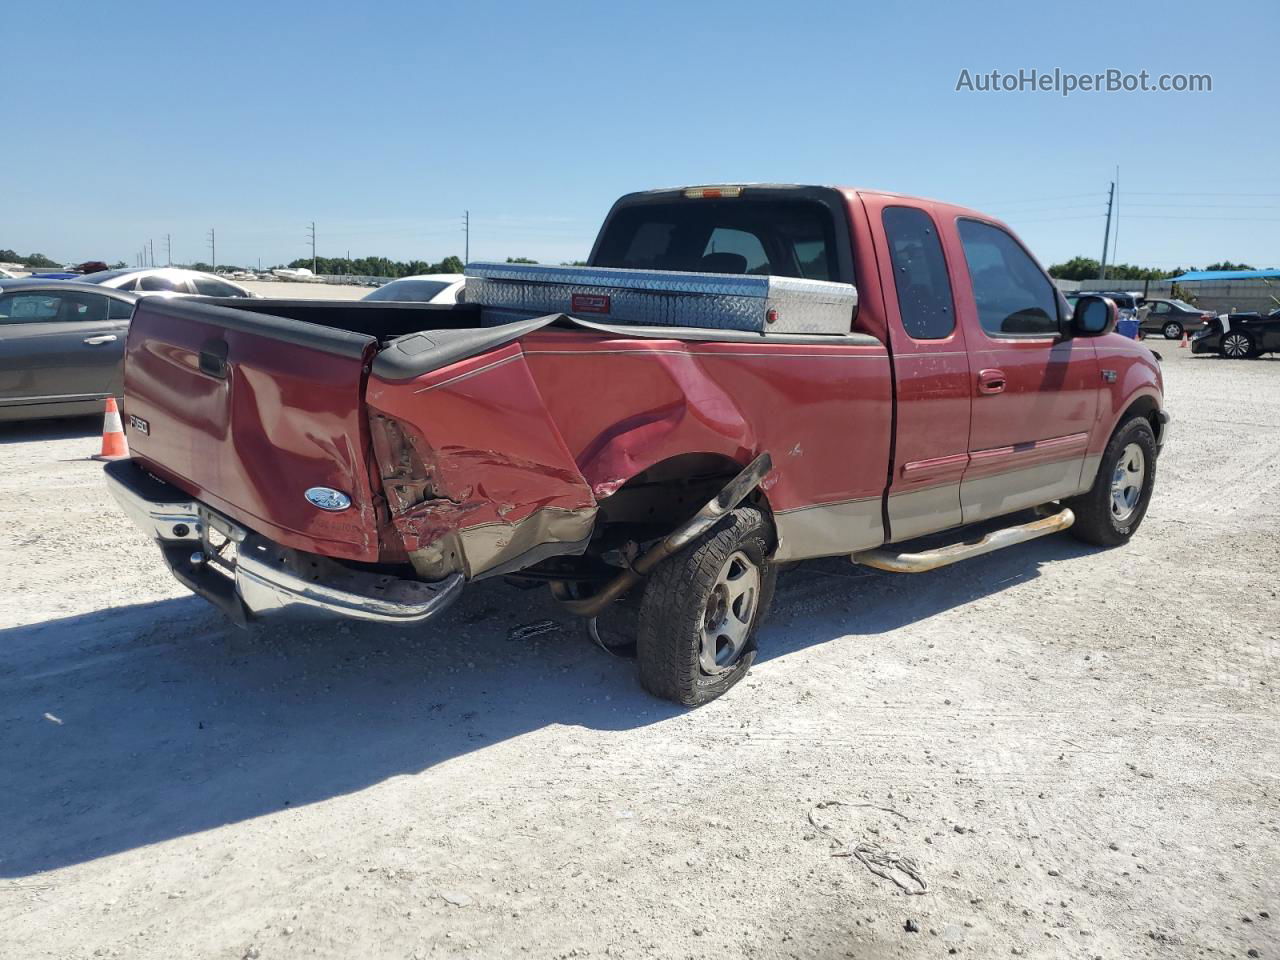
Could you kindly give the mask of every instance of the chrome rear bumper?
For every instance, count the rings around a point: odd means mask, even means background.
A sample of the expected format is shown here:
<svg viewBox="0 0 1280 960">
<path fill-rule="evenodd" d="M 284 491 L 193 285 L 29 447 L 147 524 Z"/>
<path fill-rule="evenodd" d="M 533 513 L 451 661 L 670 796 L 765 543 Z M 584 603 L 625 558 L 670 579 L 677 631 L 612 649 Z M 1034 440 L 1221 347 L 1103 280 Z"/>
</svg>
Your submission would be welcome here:
<svg viewBox="0 0 1280 960">
<path fill-rule="evenodd" d="M 422 622 L 449 606 L 461 592 L 465 580 L 460 573 L 435 582 L 423 582 L 350 567 L 329 558 L 283 547 L 246 529 L 149 474 L 131 460 L 108 463 L 105 468 L 108 488 L 129 518 L 156 541 L 169 568 L 180 582 L 224 611 L 234 621 L 244 626 L 250 619 L 274 612 L 299 609 L 347 618 L 388 623 Z M 209 530 L 216 531 L 235 544 L 235 560 L 225 561 L 209 548 Z"/>
</svg>

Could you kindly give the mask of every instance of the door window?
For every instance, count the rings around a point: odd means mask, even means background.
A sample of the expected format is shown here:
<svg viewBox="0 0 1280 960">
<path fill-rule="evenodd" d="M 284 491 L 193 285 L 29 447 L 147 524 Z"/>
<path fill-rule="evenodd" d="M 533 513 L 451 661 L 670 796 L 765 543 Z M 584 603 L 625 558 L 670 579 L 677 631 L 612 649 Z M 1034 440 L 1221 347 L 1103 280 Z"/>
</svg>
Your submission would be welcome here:
<svg viewBox="0 0 1280 960">
<path fill-rule="evenodd" d="M 109 319 L 131 319 L 133 308 L 133 304 L 126 301 L 110 298 L 109 303 Z"/>
<path fill-rule="evenodd" d="M 989 335 L 999 337 L 1035 336 L 1042 337 L 1055 335 L 1059 332 L 1057 295 L 1052 284 L 1021 246 L 1005 231 L 989 224 L 962 218 L 958 223 L 981 326 Z"/>
<path fill-rule="evenodd" d="M 158 275 L 149 275 L 141 278 L 138 283 L 138 289 L 142 291 L 167 291 L 186 292 L 185 288 L 180 283 Z"/>
<path fill-rule="evenodd" d="M 1171 308 L 1169 304 L 1164 302 L 1157 302 L 1151 307 L 1151 312 L 1157 314 L 1166 314 L 1170 312 Z"/>
<path fill-rule="evenodd" d="M 107 318 L 107 297 L 75 292 L 63 293 L 34 293 L 12 294 L 0 297 L 0 323 L 98 322 Z"/>
<path fill-rule="evenodd" d="M 952 293 L 944 257 L 934 221 L 926 212 L 917 208 L 896 206 L 884 208 L 882 219 L 890 251 L 901 320 L 906 334 L 916 340 L 938 340 L 948 338 L 954 329 L 954 318 Z"/>
<path fill-rule="evenodd" d="M 211 278 L 201 277 L 193 277 L 192 281 L 197 294 L 213 297 L 239 297 L 243 296 L 240 290 L 225 282 Z"/>
</svg>

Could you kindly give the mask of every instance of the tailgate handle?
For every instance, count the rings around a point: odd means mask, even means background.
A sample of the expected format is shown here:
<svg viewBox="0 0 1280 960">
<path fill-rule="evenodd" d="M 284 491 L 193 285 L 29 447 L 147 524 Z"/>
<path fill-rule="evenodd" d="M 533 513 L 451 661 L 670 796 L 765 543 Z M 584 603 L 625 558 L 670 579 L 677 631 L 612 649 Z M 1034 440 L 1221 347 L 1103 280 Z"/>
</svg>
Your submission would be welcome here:
<svg viewBox="0 0 1280 960">
<path fill-rule="evenodd" d="M 218 339 L 208 341 L 202 345 L 199 355 L 199 369 L 208 375 L 222 379 L 226 379 L 228 345 L 225 340 Z"/>
</svg>

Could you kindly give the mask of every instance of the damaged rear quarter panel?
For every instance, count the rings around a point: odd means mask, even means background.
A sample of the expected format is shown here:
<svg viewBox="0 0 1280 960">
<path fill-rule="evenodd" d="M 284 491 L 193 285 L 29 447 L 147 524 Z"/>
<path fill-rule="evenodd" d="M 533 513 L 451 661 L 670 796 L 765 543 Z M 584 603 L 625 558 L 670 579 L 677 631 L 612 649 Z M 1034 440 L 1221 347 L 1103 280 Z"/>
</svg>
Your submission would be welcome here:
<svg viewBox="0 0 1280 960">
<path fill-rule="evenodd" d="M 409 381 L 370 380 L 367 397 L 372 417 L 388 416 L 404 426 L 427 479 L 419 503 L 405 502 L 412 497 L 388 495 L 392 521 L 411 559 L 423 575 L 436 575 L 459 563 L 471 578 L 501 568 L 542 544 L 576 544 L 590 536 L 597 504 L 545 406 L 518 345 L 512 344 Z"/>
</svg>

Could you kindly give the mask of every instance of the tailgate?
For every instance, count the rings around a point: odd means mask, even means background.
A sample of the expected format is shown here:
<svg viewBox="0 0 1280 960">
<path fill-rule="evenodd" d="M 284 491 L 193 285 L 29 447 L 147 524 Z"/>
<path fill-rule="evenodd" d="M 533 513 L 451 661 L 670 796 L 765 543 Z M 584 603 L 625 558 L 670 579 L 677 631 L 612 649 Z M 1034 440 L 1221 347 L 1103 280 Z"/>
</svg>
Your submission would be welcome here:
<svg viewBox="0 0 1280 960">
<path fill-rule="evenodd" d="M 131 454 L 152 472 L 254 531 L 292 548 L 355 560 L 379 560 L 378 525 L 370 486 L 368 429 L 362 396 L 367 366 L 378 346 L 373 337 L 289 319 L 179 299 L 143 298 L 134 311 L 126 352 L 127 433 Z M 350 508 L 330 513 L 313 506 L 304 495 L 311 487 L 329 487 L 350 496 Z"/>
</svg>

